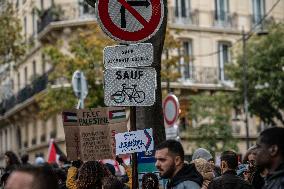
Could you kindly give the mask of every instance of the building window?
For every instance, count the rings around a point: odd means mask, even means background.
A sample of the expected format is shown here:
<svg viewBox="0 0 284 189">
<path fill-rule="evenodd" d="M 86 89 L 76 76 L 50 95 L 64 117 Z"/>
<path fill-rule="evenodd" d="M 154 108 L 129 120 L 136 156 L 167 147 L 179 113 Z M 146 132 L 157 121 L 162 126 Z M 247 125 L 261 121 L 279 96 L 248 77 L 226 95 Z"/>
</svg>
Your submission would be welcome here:
<svg viewBox="0 0 284 189">
<path fill-rule="evenodd" d="M 46 126 L 46 122 L 44 121 L 42 121 L 42 125 L 41 134 L 40 140 L 41 142 L 45 142 L 46 140 L 46 128 L 47 130 Z"/>
<path fill-rule="evenodd" d="M 41 10 L 44 10 L 44 0 L 40 0 L 40 6 Z"/>
<path fill-rule="evenodd" d="M 22 89 L 21 88 L 21 83 L 20 72 L 18 72 L 17 75 L 17 80 L 18 90 Z"/>
<path fill-rule="evenodd" d="M 175 0 L 175 17 L 177 22 L 181 22 L 183 23 L 188 20 L 189 17 L 190 19 L 190 0 Z"/>
<path fill-rule="evenodd" d="M 28 18 L 24 17 L 24 22 L 23 20 L 24 24 L 24 40 L 27 41 L 27 19 Z"/>
<path fill-rule="evenodd" d="M 219 25 L 223 25 L 227 23 L 228 23 L 229 19 L 229 4 L 228 0 L 215 0 L 215 16 L 214 14 L 215 20 L 215 26 L 216 24 Z"/>
<path fill-rule="evenodd" d="M 20 7 L 19 6 L 19 0 L 16 0 L 16 8 Z"/>
<path fill-rule="evenodd" d="M 92 16 L 95 12 L 94 8 L 89 5 L 89 4 L 82 0 L 79 2 L 80 8 L 80 15 L 82 16 L 89 15 L 87 16 Z"/>
<path fill-rule="evenodd" d="M 252 0 L 253 16 L 253 23 L 256 24 L 260 23 L 260 22 L 264 15 L 265 11 L 265 1 L 263 0 Z"/>
<path fill-rule="evenodd" d="M 229 49 L 231 45 L 229 42 L 219 42 L 218 47 L 218 59 L 219 75 L 219 80 L 224 81 L 228 80 L 228 78 L 225 73 L 225 65 L 229 63 L 230 61 L 230 51 Z"/>
<path fill-rule="evenodd" d="M 46 63 L 45 56 L 43 53 L 41 57 L 42 61 L 42 74 L 44 74 L 46 70 Z"/>
<path fill-rule="evenodd" d="M 15 86 L 14 82 L 14 81 L 15 80 L 11 79 L 11 89 L 14 90 L 15 88 L 14 84 Z"/>
<path fill-rule="evenodd" d="M 184 41 L 182 44 L 183 49 L 182 60 L 183 58 L 182 67 L 182 74 L 184 79 L 192 79 L 193 75 L 193 65 L 192 58 L 193 54 L 192 41 L 190 40 L 188 41 Z"/>
<path fill-rule="evenodd" d="M 20 149 L 22 148 L 22 138 L 21 129 L 19 128 L 16 129 L 17 139 L 17 144 Z"/>
<path fill-rule="evenodd" d="M 28 145 L 29 141 L 28 143 L 29 139 L 29 126 L 27 123 L 25 126 L 25 138 L 26 136 L 25 140 L 26 139 L 24 143 L 24 147 L 28 147 L 29 143 Z"/>
<path fill-rule="evenodd" d="M 52 119 L 52 129 L 50 134 L 50 138 L 56 138 L 57 136 L 57 116 L 54 116 Z"/>
<path fill-rule="evenodd" d="M 24 80 L 26 86 L 28 83 L 28 70 L 26 66 L 24 69 Z"/>
<path fill-rule="evenodd" d="M 32 11 L 32 31 L 33 31 L 32 35 L 35 36 L 37 30 L 36 25 L 37 27 L 36 17 L 36 13 L 34 8 Z"/>
<path fill-rule="evenodd" d="M 37 140 L 37 122 L 38 121 L 34 120 L 33 125 L 33 132 L 32 145 L 36 145 L 37 141 L 36 138 Z"/>
<path fill-rule="evenodd" d="M 36 74 L 36 61 L 34 59 L 33 64 L 33 76 L 35 80 Z"/>
<path fill-rule="evenodd" d="M 8 149 L 8 133 L 6 128 L 4 134 L 5 132 L 5 148 L 7 152 Z"/>
</svg>

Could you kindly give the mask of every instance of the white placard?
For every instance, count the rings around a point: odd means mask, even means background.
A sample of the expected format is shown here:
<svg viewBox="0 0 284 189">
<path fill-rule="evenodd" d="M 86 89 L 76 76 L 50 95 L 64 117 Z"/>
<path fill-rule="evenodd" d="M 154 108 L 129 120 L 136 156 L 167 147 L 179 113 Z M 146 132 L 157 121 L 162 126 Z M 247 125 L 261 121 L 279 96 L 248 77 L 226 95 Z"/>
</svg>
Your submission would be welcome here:
<svg viewBox="0 0 284 189">
<path fill-rule="evenodd" d="M 105 68 L 109 68 L 128 67 L 133 67 L 150 66 L 153 62 L 153 45 L 150 43 L 139 43 L 137 44 L 110 46 L 104 48 L 104 64 Z"/>
<path fill-rule="evenodd" d="M 126 154 L 130 153 L 139 152 L 150 151 L 154 149 L 153 132 L 151 128 L 149 129 L 147 129 L 129 132 L 121 133 L 119 133 L 115 135 L 116 145 L 116 154 Z"/>
<path fill-rule="evenodd" d="M 155 102 L 156 78 L 156 72 L 154 68 L 118 68 L 114 69 L 106 69 L 104 75 L 104 101 L 106 106 L 152 106 Z"/>
</svg>

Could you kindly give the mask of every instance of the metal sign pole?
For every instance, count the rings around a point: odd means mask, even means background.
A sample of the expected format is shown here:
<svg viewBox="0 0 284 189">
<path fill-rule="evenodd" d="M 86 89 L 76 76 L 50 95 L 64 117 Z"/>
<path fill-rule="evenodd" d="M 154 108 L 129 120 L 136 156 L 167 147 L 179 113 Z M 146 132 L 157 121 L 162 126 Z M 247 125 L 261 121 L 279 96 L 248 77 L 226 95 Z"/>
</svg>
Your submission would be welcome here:
<svg viewBox="0 0 284 189">
<path fill-rule="evenodd" d="M 138 188 L 138 170 L 137 166 L 138 168 L 137 161 L 137 153 L 133 153 L 132 156 L 132 188 L 134 189 Z M 131 106 L 130 109 L 130 121 L 131 131 L 136 131 L 136 108 L 135 106 Z"/>
<path fill-rule="evenodd" d="M 81 72 L 80 76 L 80 80 L 77 82 L 80 82 L 80 90 L 81 88 L 80 97 L 80 108 L 83 109 L 84 107 L 84 99 L 83 88 L 82 90 L 83 87 L 81 86 L 85 85 L 82 83 L 84 82 L 82 78 L 83 78 L 83 73 Z"/>
<path fill-rule="evenodd" d="M 79 75 L 77 76 L 79 76 L 77 80 L 77 84 L 79 96 L 78 102 L 77 109 L 81 109 L 82 107 L 81 108 L 82 100 L 82 89 L 81 85 L 82 87 L 81 83 L 82 79 L 81 78 L 81 73 L 79 73 Z"/>
<path fill-rule="evenodd" d="M 83 109 L 84 107 L 84 100 L 86 97 L 88 93 L 88 88 L 86 79 L 83 72 L 82 72 L 78 70 L 74 72 L 72 78 L 72 84 L 73 90 L 75 95 L 78 99 L 77 109 Z"/>
</svg>

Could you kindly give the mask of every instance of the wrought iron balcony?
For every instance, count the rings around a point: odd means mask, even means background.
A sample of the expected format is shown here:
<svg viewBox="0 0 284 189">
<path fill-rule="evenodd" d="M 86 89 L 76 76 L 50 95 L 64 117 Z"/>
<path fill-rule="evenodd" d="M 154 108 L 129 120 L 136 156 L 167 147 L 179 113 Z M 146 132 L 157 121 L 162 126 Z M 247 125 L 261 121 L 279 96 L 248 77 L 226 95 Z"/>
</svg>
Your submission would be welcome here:
<svg viewBox="0 0 284 189">
<path fill-rule="evenodd" d="M 51 6 L 51 7 L 45 10 L 41 11 L 39 16 L 40 18 L 40 19 L 37 24 L 38 24 L 38 33 L 39 33 L 48 25 L 52 22 L 58 21 L 62 20 L 62 16 L 64 13 L 61 7 L 59 6 Z"/>
<path fill-rule="evenodd" d="M 32 81 L 32 83 L 21 90 L 15 95 L 14 95 L 7 99 L 3 100 L 0 104 L 0 114 L 2 114 L 2 115 L 6 112 L 11 109 L 16 105 L 25 101 L 43 90 L 47 87 L 48 80 L 48 76 L 49 75 L 45 74 Z"/>
<path fill-rule="evenodd" d="M 194 65 L 183 65 L 180 70 L 181 72 L 181 77 L 180 81 L 185 82 L 187 82 L 199 84 L 217 84 L 219 81 L 218 72 L 218 68 L 216 67 L 197 66 Z"/>
<path fill-rule="evenodd" d="M 238 26 L 238 22 L 237 18 L 239 16 L 235 13 L 232 13 L 223 11 L 219 12 L 213 11 L 212 14 L 212 24 L 214 27 L 231 28 L 237 28 Z"/>
<path fill-rule="evenodd" d="M 199 25 L 199 12 L 197 9 L 193 10 L 187 8 L 175 7 L 169 7 L 169 22 L 173 24 L 190 25 L 195 25 L 195 26 Z"/>
<path fill-rule="evenodd" d="M 59 3 L 45 10 L 41 11 L 39 11 L 40 16 L 39 14 L 40 19 L 37 24 L 38 24 L 38 30 L 37 32 L 39 33 L 44 30 L 44 28 L 48 26 L 50 23 L 60 21 L 67 21 L 65 22 L 91 19 L 95 19 L 95 9 L 91 7 L 84 2 L 85 3 L 78 3 L 80 4 L 74 3 Z"/>
</svg>

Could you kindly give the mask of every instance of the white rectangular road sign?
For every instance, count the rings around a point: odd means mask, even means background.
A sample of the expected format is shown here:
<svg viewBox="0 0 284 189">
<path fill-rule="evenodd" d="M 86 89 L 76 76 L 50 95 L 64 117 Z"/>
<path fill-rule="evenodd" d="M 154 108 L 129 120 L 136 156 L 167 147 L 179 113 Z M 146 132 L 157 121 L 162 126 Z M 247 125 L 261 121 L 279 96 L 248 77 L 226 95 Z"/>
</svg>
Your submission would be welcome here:
<svg viewBox="0 0 284 189">
<path fill-rule="evenodd" d="M 104 73 L 104 99 L 105 105 L 110 106 L 152 106 L 155 102 L 156 78 L 156 72 L 154 68 L 116 68 L 114 69 L 106 69 Z"/>
<path fill-rule="evenodd" d="M 150 66 L 153 62 L 153 45 L 150 43 L 139 43 L 137 44 L 110 46 L 104 48 L 104 64 L 105 68 L 109 68 L 128 67 L 133 67 Z"/>
</svg>

